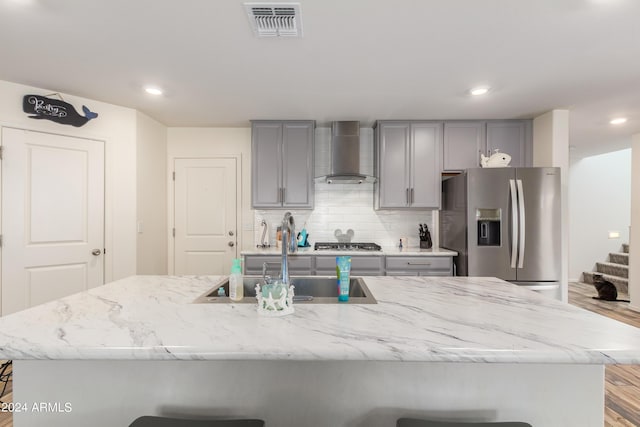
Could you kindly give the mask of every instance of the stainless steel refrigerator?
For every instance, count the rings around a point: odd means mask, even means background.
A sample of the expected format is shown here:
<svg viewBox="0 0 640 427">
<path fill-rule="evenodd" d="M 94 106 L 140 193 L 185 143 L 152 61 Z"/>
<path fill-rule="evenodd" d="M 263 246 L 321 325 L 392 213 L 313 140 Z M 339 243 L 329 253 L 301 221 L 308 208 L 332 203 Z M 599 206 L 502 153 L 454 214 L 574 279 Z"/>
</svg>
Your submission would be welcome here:
<svg viewBox="0 0 640 427">
<path fill-rule="evenodd" d="M 440 216 L 440 246 L 459 252 L 455 260 L 457 276 L 485 276 L 498 277 L 561 300 L 560 280 L 561 276 L 561 189 L 559 168 L 506 168 L 469 169 L 461 174 L 443 181 L 442 208 Z"/>
</svg>

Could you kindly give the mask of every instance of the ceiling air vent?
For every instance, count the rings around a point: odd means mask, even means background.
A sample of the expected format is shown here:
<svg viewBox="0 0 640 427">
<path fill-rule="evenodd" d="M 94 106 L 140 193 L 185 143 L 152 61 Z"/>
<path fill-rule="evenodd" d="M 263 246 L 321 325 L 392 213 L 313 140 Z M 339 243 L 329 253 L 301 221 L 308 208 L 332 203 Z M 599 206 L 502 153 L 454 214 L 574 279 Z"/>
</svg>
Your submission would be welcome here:
<svg viewBox="0 0 640 427">
<path fill-rule="evenodd" d="M 300 14 L 300 3 L 244 3 L 245 8 L 255 35 L 259 37 L 272 37 L 276 36 L 291 37 L 298 37 L 302 36 L 302 26 Z"/>
</svg>

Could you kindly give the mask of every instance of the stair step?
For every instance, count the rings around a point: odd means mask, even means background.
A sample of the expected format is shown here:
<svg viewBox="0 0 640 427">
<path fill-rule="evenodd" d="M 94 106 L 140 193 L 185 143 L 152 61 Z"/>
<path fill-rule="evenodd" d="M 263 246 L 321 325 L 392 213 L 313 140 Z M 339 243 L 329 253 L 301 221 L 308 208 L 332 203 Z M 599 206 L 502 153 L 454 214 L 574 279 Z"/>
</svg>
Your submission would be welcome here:
<svg viewBox="0 0 640 427">
<path fill-rule="evenodd" d="M 629 263 L 629 254 L 627 253 L 610 253 L 609 256 L 609 262 L 624 265 L 628 265 Z"/>
<path fill-rule="evenodd" d="M 628 278 L 629 267 L 625 265 L 608 262 L 596 262 L 596 271 L 603 274 L 624 278 Z"/>
<path fill-rule="evenodd" d="M 629 253 L 629 244 L 623 244 L 622 247 L 624 253 Z"/>
<path fill-rule="evenodd" d="M 628 279 L 617 276 L 608 275 L 606 274 L 602 274 L 603 279 L 607 280 L 615 285 L 619 293 L 623 293 L 628 294 Z M 596 272 L 583 272 L 583 281 L 586 283 L 593 284 L 593 274 L 599 274 Z"/>
</svg>

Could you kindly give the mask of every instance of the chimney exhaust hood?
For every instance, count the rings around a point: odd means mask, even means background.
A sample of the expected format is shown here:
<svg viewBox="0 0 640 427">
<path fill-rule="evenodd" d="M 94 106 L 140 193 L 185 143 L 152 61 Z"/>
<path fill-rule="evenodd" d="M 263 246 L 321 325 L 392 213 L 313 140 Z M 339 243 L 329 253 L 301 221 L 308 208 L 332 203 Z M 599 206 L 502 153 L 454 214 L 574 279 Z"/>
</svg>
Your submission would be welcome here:
<svg viewBox="0 0 640 427">
<path fill-rule="evenodd" d="M 326 183 L 360 184 L 366 182 L 375 182 L 375 177 L 364 175 L 360 169 L 360 127 L 358 121 L 332 121 L 331 144 L 331 160 L 330 173 L 325 177 Z"/>
</svg>

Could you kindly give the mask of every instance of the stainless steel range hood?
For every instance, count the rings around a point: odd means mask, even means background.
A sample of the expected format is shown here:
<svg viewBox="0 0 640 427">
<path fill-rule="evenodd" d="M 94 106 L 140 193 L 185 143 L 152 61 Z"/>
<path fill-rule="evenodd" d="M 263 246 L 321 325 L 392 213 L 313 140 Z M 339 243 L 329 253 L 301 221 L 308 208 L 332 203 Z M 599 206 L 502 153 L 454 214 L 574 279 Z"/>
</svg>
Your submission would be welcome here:
<svg viewBox="0 0 640 427">
<path fill-rule="evenodd" d="M 360 167 L 360 127 L 358 121 L 336 121 L 332 123 L 331 146 L 331 164 L 329 174 L 325 176 L 326 183 L 349 183 L 358 184 L 366 182 L 375 182 L 375 177 L 369 176 L 362 173 Z"/>
</svg>

